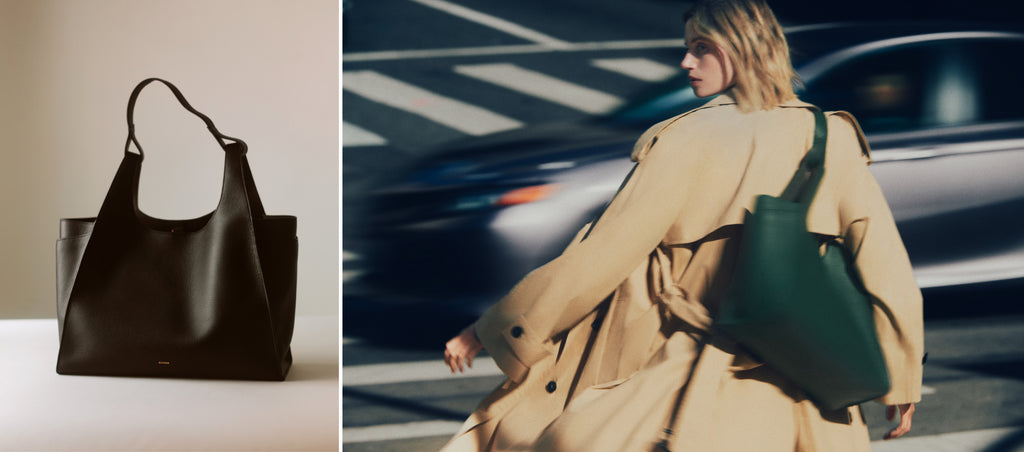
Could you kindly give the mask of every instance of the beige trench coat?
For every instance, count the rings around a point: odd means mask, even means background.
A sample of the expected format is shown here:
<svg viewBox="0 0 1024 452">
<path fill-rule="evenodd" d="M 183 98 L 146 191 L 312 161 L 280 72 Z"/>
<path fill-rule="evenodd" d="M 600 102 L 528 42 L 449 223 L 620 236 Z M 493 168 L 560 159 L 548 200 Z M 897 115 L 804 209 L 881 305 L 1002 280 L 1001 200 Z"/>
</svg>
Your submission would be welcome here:
<svg viewBox="0 0 1024 452">
<path fill-rule="evenodd" d="M 582 232 L 562 255 L 531 273 L 475 323 L 479 338 L 509 379 L 485 399 L 443 451 L 650 451 L 669 423 L 679 390 L 684 391 L 669 441 L 673 451 L 870 451 L 868 434 L 859 407 L 833 412 L 820 412 L 801 391 L 709 329 L 722 293 L 729 283 L 736 251 L 736 233 L 757 194 L 780 194 L 812 142 L 813 115 L 797 100 L 769 111 L 742 113 L 725 93 L 704 106 L 653 126 L 637 142 L 632 157 L 639 165 L 585 240 Z M 882 404 L 919 402 L 922 375 L 923 331 L 921 296 L 886 200 L 869 171 L 869 150 L 858 125 L 847 112 L 828 113 L 829 130 L 824 179 L 811 207 L 807 226 L 814 232 L 837 237 L 854 253 L 856 265 L 873 302 L 876 324 L 893 385 Z"/>
</svg>

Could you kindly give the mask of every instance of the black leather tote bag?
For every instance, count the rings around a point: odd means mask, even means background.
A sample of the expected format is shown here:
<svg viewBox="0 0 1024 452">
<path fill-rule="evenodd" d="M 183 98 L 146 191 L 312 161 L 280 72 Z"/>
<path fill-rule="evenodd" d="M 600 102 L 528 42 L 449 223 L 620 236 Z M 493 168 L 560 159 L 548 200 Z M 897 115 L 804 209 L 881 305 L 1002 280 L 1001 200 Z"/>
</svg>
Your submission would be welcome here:
<svg viewBox="0 0 1024 452">
<path fill-rule="evenodd" d="M 292 362 L 290 345 L 294 324 L 297 252 L 296 217 L 266 215 L 258 195 L 246 157 L 247 146 L 243 141 L 221 134 L 209 118 L 192 107 L 175 86 L 159 78 L 143 80 L 131 94 L 127 109 L 129 132 L 122 161 L 96 218 L 62 219 L 56 249 L 58 331 L 60 343 L 56 369 L 59 374 L 284 380 Z M 138 183 L 144 154 L 135 135 L 132 112 L 140 91 L 155 80 L 169 87 L 183 107 L 203 120 L 223 149 L 225 158 L 222 192 L 217 209 L 203 217 L 185 220 L 163 220 L 144 215 L 137 206 Z M 129 151 L 133 143 L 139 153 Z"/>
</svg>

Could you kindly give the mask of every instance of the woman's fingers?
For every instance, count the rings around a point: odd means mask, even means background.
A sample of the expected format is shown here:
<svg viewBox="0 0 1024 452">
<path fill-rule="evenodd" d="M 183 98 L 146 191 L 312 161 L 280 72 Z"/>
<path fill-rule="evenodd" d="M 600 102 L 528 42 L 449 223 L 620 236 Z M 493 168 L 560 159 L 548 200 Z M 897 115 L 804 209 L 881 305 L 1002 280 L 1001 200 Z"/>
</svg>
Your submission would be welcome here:
<svg viewBox="0 0 1024 452">
<path fill-rule="evenodd" d="M 904 435 L 910 431 L 912 426 L 912 419 L 915 409 L 915 404 L 909 404 L 899 405 L 900 419 L 900 424 L 885 435 L 884 439 L 888 440 L 898 438 Z M 889 406 L 887 410 L 887 416 L 890 420 L 895 413 L 896 406 Z"/>
<path fill-rule="evenodd" d="M 445 354 L 445 362 L 448 366 L 453 374 L 456 373 L 458 357 L 452 350 L 452 345 L 450 340 L 446 345 Z"/>
<path fill-rule="evenodd" d="M 910 431 L 910 428 L 901 423 L 900 425 L 889 432 L 885 435 L 884 439 L 889 440 L 898 438 L 904 435 Z"/>
<path fill-rule="evenodd" d="M 463 361 L 466 355 L 466 349 L 465 345 L 461 343 L 460 337 L 455 337 L 446 344 L 445 357 L 445 361 L 449 366 L 453 374 L 457 372 L 463 372 L 464 368 Z"/>
<path fill-rule="evenodd" d="M 450 351 L 446 348 L 444 355 L 444 359 L 445 363 L 450 369 L 452 373 L 455 373 L 455 369 L 453 361 L 453 358 Z"/>
<path fill-rule="evenodd" d="M 448 351 L 446 360 L 453 374 L 457 372 L 462 372 L 463 369 L 461 356 L 457 353 Z"/>
<path fill-rule="evenodd" d="M 445 361 L 453 373 L 460 372 L 464 372 L 466 366 L 472 369 L 472 363 L 475 355 L 481 351 L 483 347 L 476 335 L 472 325 L 465 329 L 457 336 L 447 342 L 445 348 Z"/>
</svg>

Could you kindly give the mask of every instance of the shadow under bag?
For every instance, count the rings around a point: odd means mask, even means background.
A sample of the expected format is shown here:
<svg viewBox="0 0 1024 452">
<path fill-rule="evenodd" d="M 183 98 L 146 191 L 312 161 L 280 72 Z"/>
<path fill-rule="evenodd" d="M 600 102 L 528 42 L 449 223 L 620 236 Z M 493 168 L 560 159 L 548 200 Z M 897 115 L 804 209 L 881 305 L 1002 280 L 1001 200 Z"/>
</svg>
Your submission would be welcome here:
<svg viewBox="0 0 1024 452">
<path fill-rule="evenodd" d="M 209 118 L 192 107 L 175 86 L 163 80 L 153 78 L 142 81 L 131 94 L 127 110 L 129 132 L 123 159 L 96 218 L 62 219 L 56 248 L 57 308 L 60 343 L 56 371 L 61 374 L 284 380 L 292 363 L 290 344 L 294 325 L 297 253 L 296 217 L 266 215 L 254 184 L 243 141 L 221 134 Z M 139 210 L 136 200 L 143 153 L 134 133 L 133 110 L 140 91 L 155 80 L 169 87 L 183 107 L 203 120 L 225 152 L 222 193 L 216 210 L 204 216 L 186 220 L 167 220 L 150 217 Z M 128 151 L 133 143 L 139 153 Z"/>
</svg>

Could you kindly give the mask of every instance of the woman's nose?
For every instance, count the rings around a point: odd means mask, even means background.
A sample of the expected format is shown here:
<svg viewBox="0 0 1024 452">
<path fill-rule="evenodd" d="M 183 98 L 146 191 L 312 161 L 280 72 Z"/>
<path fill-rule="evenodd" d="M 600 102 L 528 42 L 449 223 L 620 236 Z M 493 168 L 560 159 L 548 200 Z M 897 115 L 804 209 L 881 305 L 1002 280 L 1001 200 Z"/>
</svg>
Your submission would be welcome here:
<svg viewBox="0 0 1024 452">
<path fill-rule="evenodd" d="M 684 57 L 680 64 L 681 67 L 685 70 L 692 70 L 695 66 L 694 64 L 696 59 L 688 52 Z"/>
</svg>

